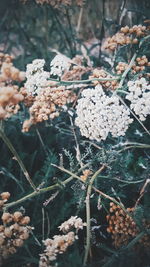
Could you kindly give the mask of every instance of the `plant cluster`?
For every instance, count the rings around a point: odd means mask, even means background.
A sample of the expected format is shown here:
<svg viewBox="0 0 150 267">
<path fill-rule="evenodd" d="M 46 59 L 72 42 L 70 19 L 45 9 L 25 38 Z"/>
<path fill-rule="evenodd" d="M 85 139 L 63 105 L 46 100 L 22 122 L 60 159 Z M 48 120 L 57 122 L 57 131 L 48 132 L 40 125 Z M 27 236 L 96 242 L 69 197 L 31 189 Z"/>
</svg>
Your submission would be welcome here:
<svg viewBox="0 0 150 267">
<path fill-rule="evenodd" d="M 107 220 L 109 224 L 107 231 L 112 234 L 113 244 L 116 248 L 123 246 L 128 245 L 129 241 L 140 233 L 140 229 L 136 222 L 135 221 L 134 216 L 135 208 L 128 208 L 127 207 L 126 212 L 119 206 L 111 202 L 110 205 L 110 215 L 107 215 Z M 149 235 L 145 233 L 145 234 L 139 241 L 135 248 L 139 247 L 139 248 L 144 246 L 148 250 L 150 245 Z M 150 224 L 150 222 L 145 220 L 142 222 L 145 228 L 149 230 Z"/>
<path fill-rule="evenodd" d="M 104 37 L 99 48 L 99 58 L 95 58 L 82 39 L 81 26 L 81 21 L 85 19 L 84 11 L 87 7 L 84 1 L 36 0 L 33 7 L 42 13 L 44 26 L 41 27 L 41 37 L 35 41 L 34 34 L 28 37 L 22 21 L 20 25 L 15 12 L 15 18 L 31 49 L 26 52 L 24 59 L 25 72 L 20 70 L 21 59 L 16 59 L 10 54 L 0 53 L 0 150 L 1 154 L 0 163 L 1 190 L 0 199 L 0 266 L 38 266 L 42 267 L 111 266 L 126 266 L 126 264 L 137 267 L 146 267 L 149 263 L 150 240 L 149 193 L 150 187 L 149 168 L 149 142 L 150 88 L 149 74 L 150 60 L 149 45 L 150 41 L 149 30 L 149 22 L 140 22 L 136 25 L 130 26 L 120 22 L 119 31 L 109 38 Z M 80 10 L 77 25 L 72 24 L 70 13 L 73 8 Z M 60 36 L 53 35 L 49 44 L 48 27 L 59 32 Z M 40 54 L 40 41 L 45 30 L 43 50 Z M 24 11 L 27 7 L 26 1 L 19 1 Z M 68 23 L 68 28 L 63 28 L 61 18 Z M 37 26 L 39 22 L 34 16 L 33 20 Z M 138 262 L 138 253 L 141 257 L 140 266 Z M 8 201 L 11 194 L 12 202 Z"/>
<path fill-rule="evenodd" d="M 67 234 L 63 235 L 56 235 L 52 238 L 54 239 L 47 239 L 43 242 L 46 247 L 43 254 L 40 255 L 40 259 L 39 266 L 41 267 L 54 266 L 58 266 L 53 263 L 57 258 L 57 254 L 62 254 L 66 251 L 68 247 L 72 245 L 78 237 L 73 231 L 69 231 L 74 228 L 77 232 L 78 231 L 83 228 L 86 224 L 82 222 L 82 219 L 77 217 L 78 216 L 71 216 L 71 218 L 63 223 L 58 227 L 60 231 Z"/>
<path fill-rule="evenodd" d="M 5 210 L 2 214 L 1 219 L 2 223 L 0 225 L 0 265 L 2 265 L 5 260 L 11 255 L 17 252 L 18 248 L 24 245 L 25 240 L 27 240 L 31 231 L 33 228 L 27 225 L 30 223 L 30 217 L 28 216 L 24 216 L 21 211 L 16 211 L 13 213 L 5 212 Z M 5 192 L 1 193 L 1 204 L 7 203 L 6 202 L 10 196 L 10 192 Z"/>
</svg>

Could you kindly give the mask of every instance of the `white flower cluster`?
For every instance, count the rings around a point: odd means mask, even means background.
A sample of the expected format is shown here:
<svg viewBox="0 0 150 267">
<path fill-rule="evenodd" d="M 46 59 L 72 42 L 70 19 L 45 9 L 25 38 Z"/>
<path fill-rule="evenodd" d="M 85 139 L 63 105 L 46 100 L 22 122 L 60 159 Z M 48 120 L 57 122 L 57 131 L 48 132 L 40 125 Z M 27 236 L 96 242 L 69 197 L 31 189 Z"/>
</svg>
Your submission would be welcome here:
<svg viewBox="0 0 150 267">
<path fill-rule="evenodd" d="M 128 83 L 128 87 L 129 93 L 126 97 L 126 99 L 127 99 L 131 102 L 130 107 L 134 111 L 136 115 L 138 115 L 141 121 L 144 121 L 146 118 L 150 113 L 150 83 L 149 85 L 145 78 L 141 78 L 135 81 L 129 81 Z"/>
<path fill-rule="evenodd" d="M 56 55 L 53 60 L 52 60 L 50 65 L 51 69 L 50 74 L 56 76 L 61 77 L 64 71 L 68 71 L 71 65 L 71 60 L 67 57 L 63 55 Z"/>
<path fill-rule="evenodd" d="M 129 117 L 130 113 L 128 109 L 124 105 L 120 104 L 118 96 L 112 96 L 110 97 L 105 94 L 101 86 L 97 85 L 94 89 L 87 89 L 83 90 L 82 94 L 82 98 L 78 100 L 78 105 L 77 103 L 76 111 L 77 117 L 75 121 L 76 124 L 80 129 L 82 135 L 92 140 L 96 140 L 98 141 L 106 139 L 109 133 L 111 133 L 113 137 L 123 136 L 132 122 L 133 120 Z"/>
<path fill-rule="evenodd" d="M 61 232 L 62 230 L 65 234 L 67 232 L 72 228 L 74 228 L 78 230 L 81 229 L 83 229 L 83 226 L 86 226 L 86 223 L 83 223 L 82 219 L 76 216 L 71 216 L 70 219 L 69 219 L 63 223 L 58 227 Z"/>
<path fill-rule="evenodd" d="M 44 71 L 45 60 L 41 59 L 34 59 L 32 63 L 27 65 L 26 76 L 27 80 L 25 84 L 25 88 L 26 88 L 29 94 L 38 94 L 47 83 L 47 79 L 48 79 L 50 75 L 49 72 Z"/>
<path fill-rule="evenodd" d="M 43 254 L 40 255 L 39 267 L 50 267 L 55 265 L 51 265 L 53 261 L 55 261 L 57 257 L 58 254 L 62 254 L 63 253 L 67 250 L 68 246 L 72 245 L 76 238 L 74 232 L 69 232 L 68 234 L 64 235 L 56 235 L 52 238 L 54 239 L 46 239 L 44 242 L 45 247 L 46 245 L 46 249 L 45 249 Z"/>
</svg>

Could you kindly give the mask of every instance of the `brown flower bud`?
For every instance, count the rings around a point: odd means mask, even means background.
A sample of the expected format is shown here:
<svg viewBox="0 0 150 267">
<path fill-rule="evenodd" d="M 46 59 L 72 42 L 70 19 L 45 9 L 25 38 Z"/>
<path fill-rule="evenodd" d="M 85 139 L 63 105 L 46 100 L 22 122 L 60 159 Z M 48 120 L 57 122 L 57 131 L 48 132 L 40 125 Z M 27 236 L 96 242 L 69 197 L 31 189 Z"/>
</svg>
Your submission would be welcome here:
<svg viewBox="0 0 150 267">
<path fill-rule="evenodd" d="M 23 216 L 21 212 L 18 211 L 13 214 L 13 218 L 14 222 L 19 222 L 20 220 Z"/>
<path fill-rule="evenodd" d="M 8 192 L 5 192 L 1 193 L 1 196 L 2 200 L 8 200 L 10 196 L 10 193 Z"/>
<path fill-rule="evenodd" d="M 12 234 L 12 229 L 11 231 L 10 227 L 6 227 L 4 230 L 4 235 L 9 238 L 11 238 Z"/>
<path fill-rule="evenodd" d="M 9 213 L 5 212 L 5 214 L 4 212 L 1 218 L 2 218 L 3 223 L 10 223 L 12 220 L 12 215 Z"/>
<path fill-rule="evenodd" d="M 13 241 L 13 245 L 16 247 L 21 247 L 23 244 L 23 240 L 21 239 L 14 239 Z"/>
<path fill-rule="evenodd" d="M 30 223 L 30 217 L 28 216 L 23 217 L 20 221 L 20 224 L 25 225 Z"/>
</svg>

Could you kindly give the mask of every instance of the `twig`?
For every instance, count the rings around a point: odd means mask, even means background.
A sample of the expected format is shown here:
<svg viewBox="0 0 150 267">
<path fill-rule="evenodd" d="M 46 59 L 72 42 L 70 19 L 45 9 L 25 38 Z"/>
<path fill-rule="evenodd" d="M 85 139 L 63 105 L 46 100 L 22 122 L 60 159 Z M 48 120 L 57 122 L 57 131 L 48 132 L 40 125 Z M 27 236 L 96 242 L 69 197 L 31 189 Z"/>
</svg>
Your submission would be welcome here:
<svg viewBox="0 0 150 267">
<path fill-rule="evenodd" d="M 68 170 L 63 167 L 58 166 L 52 163 L 51 165 L 66 173 L 70 175 L 70 176 L 79 180 L 82 181 L 82 179 L 77 175 Z M 84 167 L 85 167 L 85 166 L 84 165 Z"/>
<path fill-rule="evenodd" d="M 105 164 L 92 176 L 87 189 L 86 204 L 86 219 L 87 223 L 86 234 L 86 246 L 84 260 L 83 264 L 85 267 L 87 260 L 90 248 L 90 244 L 91 234 L 90 230 L 91 226 L 90 217 L 90 199 L 92 188 L 92 184 L 93 186 L 94 181 L 99 174 L 103 171 L 106 166 Z"/>
<path fill-rule="evenodd" d="M 92 189 L 96 192 L 103 196 L 103 197 L 108 199 L 110 200 L 121 207 L 124 211 L 124 212 L 130 216 L 131 218 L 131 215 L 126 211 L 125 207 L 121 204 L 115 199 L 104 193 L 93 186 L 92 185 Z M 70 171 L 69 171 L 66 169 L 58 166 L 54 164 L 50 164 L 53 166 L 66 173 L 79 180 L 83 183 L 84 183 L 86 182 L 82 180 L 79 176 L 75 174 Z M 84 168 L 86 168 L 86 165 L 84 165 Z M 69 177 L 68 179 L 70 179 Z"/>
<path fill-rule="evenodd" d="M 8 138 L 5 134 L 1 126 L 0 131 L 0 136 L 9 149 L 12 153 L 20 166 L 21 170 L 23 171 L 24 175 L 31 186 L 36 192 L 37 190 L 37 189 L 33 182 L 32 181 L 28 172 L 18 153 L 17 152 Z"/>
<path fill-rule="evenodd" d="M 45 212 L 43 207 L 42 210 L 42 240 L 46 239 L 44 238 L 45 236 L 45 230 L 44 232 L 45 226 Z"/>
<path fill-rule="evenodd" d="M 128 73 L 131 69 L 135 61 L 135 59 L 137 55 L 137 53 L 134 53 L 134 54 L 129 64 L 127 69 L 123 72 L 120 82 L 118 86 L 118 90 L 121 89 L 125 79 Z M 115 94 L 117 91 L 117 90 L 113 93 Z"/>
<path fill-rule="evenodd" d="M 147 185 L 150 184 L 150 178 L 146 179 L 146 180 L 141 190 L 140 191 L 140 195 L 135 204 L 134 208 L 136 208 L 138 204 L 143 196 L 145 192 Z"/>
<path fill-rule="evenodd" d="M 79 37 L 80 30 L 81 22 L 83 14 L 83 5 L 80 9 L 78 20 L 77 27 L 76 26 L 77 37 Z"/>
<path fill-rule="evenodd" d="M 80 150 L 79 145 L 76 134 L 74 128 L 73 121 L 70 115 L 70 123 L 71 121 L 72 130 L 74 137 L 76 145 L 75 149 L 76 151 L 76 158 L 79 163 L 82 169 L 83 166 L 83 163 L 82 163 Z"/>
<path fill-rule="evenodd" d="M 130 112 L 134 117 L 141 125 L 144 130 L 148 133 L 149 136 L 150 134 L 150 133 L 144 125 L 138 118 L 135 114 L 127 105 L 124 101 L 119 95 L 118 97 L 119 99 L 126 108 L 129 109 Z"/>
<path fill-rule="evenodd" d="M 17 205 L 25 201 L 35 197 L 43 193 L 54 190 L 55 189 L 56 189 L 60 188 L 60 184 L 59 183 L 55 183 L 55 184 L 48 187 L 42 188 L 41 188 L 37 191 L 35 191 L 15 201 L 7 204 L 5 204 L 4 209 L 8 209 L 9 208 Z M 75 177 L 71 175 L 71 176 L 62 182 L 62 186 L 63 184 L 64 186 L 68 183 L 74 179 L 72 178 L 77 178 Z M 90 164 L 86 164 L 85 166 L 84 164 L 84 167 L 79 169 L 78 172 L 82 171 L 85 168 Z M 52 165 L 56 167 L 58 167 L 58 166 L 51 164 Z M 81 178 L 77 176 L 79 179 Z M 81 181 L 83 182 L 82 179 Z M 61 169 L 62 171 L 62 168 Z"/>
<path fill-rule="evenodd" d="M 59 85 L 59 84 L 62 85 L 69 85 L 76 84 L 87 83 L 91 83 L 93 81 L 109 81 L 120 80 L 121 78 L 121 76 L 116 76 L 113 78 L 96 78 L 84 80 L 77 80 L 69 81 L 59 80 L 51 78 L 47 78 L 49 79 L 47 80 L 54 81 Z"/>
<path fill-rule="evenodd" d="M 125 208 L 121 203 L 120 205 L 120 201 L 119 203 L 115 198 L 111 197 L 103 192 L 99 190 L 93 186 L 92 189 L 93 187 L 94 191 L 98 193 L 105 198 L 110 200 L 122 208 L 125 213 L 128 214 L 128 213 Z"/>
<path fill-rule="evenodd" d="M 44 151 L 45 151 L 46 156 L 48 153 L 47 151 L 44 143 L 40 133 L 37 127 L 36 130 L 36 131 L 42 146 Z"/>
</svg>

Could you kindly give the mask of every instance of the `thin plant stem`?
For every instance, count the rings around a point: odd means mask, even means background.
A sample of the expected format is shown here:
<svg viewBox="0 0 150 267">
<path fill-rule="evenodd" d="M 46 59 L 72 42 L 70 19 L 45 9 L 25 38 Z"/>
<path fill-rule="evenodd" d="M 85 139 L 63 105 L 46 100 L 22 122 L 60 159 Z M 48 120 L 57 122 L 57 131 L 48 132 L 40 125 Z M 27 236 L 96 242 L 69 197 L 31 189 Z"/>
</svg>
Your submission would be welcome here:
<svg viewBox="0 0 150 267">
<path fill-rule="evenodd" d="M 150 133 L 144 125 L 138 118 L 135 114 L 127 105 L 124 101 L 120 96 L 118 96 L 123 105 L 128 109 L 129 109 L 130 112 L 139 123 L 139 125 L 140 123 L 142 127 L 148 134 L 149 136 L 150 134 Z"/>
<path fill-rule="evenodd" d="M 66 173 L 70 175 L 70 176 L 79 180 L 82 181 L 82 179 L 77 175 L 68 170 L 63 167 L 58 166 L 52 163 L 51 165 Z"/>
<path fill-rule="evenodd" d="M 140 195 L 137 200 L 134 207 L 136 210 L 136 208 L 139 203 L 141 199 L 144 195 L 146 188 L 150 183 L 150 178 L 146 179 L 146 180 L 140 191 Z"/>
<path fill-rule="evenodd" d="M 121 77 L 120 84 L 119 82 L 118 89 L 112 94 L 115 95 L 117 94 L 117 91 L 121 91 L 124 81 L 127 75 L 131 69 L 134 63 L 137 56 L 137 52 L 135 53 L 134 54 L 130 62 L 128 67 L 124 72 Z M 150 133 L 144 125 L 138 118 L 135 114 L 126 104 L 123 99 L 119 96 L 118 97 L 119 99 L 126 108 L 129 109 L 130 112 L 134 117 L 141 125 L 146 132 L 150 135 Z M 141 44 L 140 42 L 139 46 L 139 48 Z"/>
<path fill-rule="evenodd" d="M 77 37 L 79 37 L 80 32 L 81 22 L 83 14 L 83 5 L 80 9 L 78 20 L 77 27 L 76 26 Z"/>
<path fill-rule="evenodd" d="M 128 214 L 128 213 L 123 205 L 114 198 L 110 196 L 99 190 L 93 186 L 92 189 L 93 187 L 94 191 L 98 193 L 105 198 L 108 199 L 116 204 L 121 207 L 126 214 Z M 130 216 L 131 218 L 131 215 Z"/>
<path fill-rule="evenodd" d="M 42 146 L 44 151 L 47 156 L 48 154 L 48 152 L 47 151 L 44 143 L 40 133 L 37 127 L 36 130 L 37 134 Z"/>
<path fill-rule="evenodd" d="M 37 191 L 35 191 L 15 201 L 7 204 L 4 206 L 4 210 L 5 208 L 7 211 L 7 209 L 20 204 L 23 202 L 32 198 L 46 192 L 51 191 L 60 187 L 60 184 L 57 183 L 53 185 L 45 188 L 42 188 Z"/>
<path fill-rule="evenodd" d="M 83 165 L 81 158 L 80 148 L 77 138 L 74 128 L 73 121 L 70 115 L 69 119 L 70 117 L 71 127 L 72 125 L 72 130 L 74 137 L 76 145 L 75 149 L 76 151 L 76 158 L 79 163 L 82 169 Z"/>
<path fill-rule="evenodd" d="M 130 216 L 131 218 L 131 216 L 126 210 L 124 206 L 114 198 L 109 196 L 109 195 L 106 194 L 96 188 L 92 185 L 92 189 L 96 192 L 98 193 L 105 198 L 110 200 L 122 208 L 124 212 Z M 62 171 L 66 173 L 79 180 L 83 183 L 85 184 L 86 182 L 82 180 L 79 176 L 75 174 L 70 171 L 69 171 L 66 169 L 62 167 L 60 167 L 54 164 L 50 164 Z M 84 166 L 85 168 L 85 165 Z"/>
<path fill-rule="evenodd" d="M 48 79 L 48 80 L 56 82 L 57 84 L 64 85 L 62 84 L 67 85 L 77 84 L 86 83 L 90 83 L 94 81 L 109 81 L 120 80 L 121 78 L 121 76 L 117 76 L 113 78 L 96 78 L 84 80 L 77 80 L 69 81 L 59 80 L 51 78 Z"/>
<path fill-rule="evenodd" d="M 134 54 L 130 62 L 128 67 L 124 72 L 122 75 L 118 88 L 119 89 L 120 88 L 121 89 L 125 79 L 128 73 L 131 69 L 135 61 L 135 59 L 137 55 L 137 53 L 134 53 Z M 117 90 L 116 91 L 117 93 Z"/>
<path fill-rule="evenodd" d="M 43 193 L 54 190 L 60 188 L 60 183 L 57 183 L 48 187 L 38 189 L 38 190 L 31 193 L 13 202 L 6 204 L 5 203 L 4 209 L 8 209 L 9 208 L 20 204 L 25 201 L 35 197 Z M 72 176 L 71 174 L 71 176 L 62 182 L 61 184 L 64 186 L 73 180 L 73 179 L 78 177 L 78 179 L 80 179 L 82 181 L 80 178 L 80 177 L 74 175 Z M 87 164 L 85 165 L 84 166 L 84 167 L 79 169 L 78 171 L 80 172 L 81 171 L 89 165 Z M 50 164 L 54 166 L 55 167 L 59 167 L 53 164 Z M 63 169 L 62 167 L 61 170 Z"/>
<path fill-rule="evenodd" d="M 9 139 L 5 134 L 1 126 L 0 131 L 0 136 L 9 149 L 12 153 L 17 161 L 20 167 L 24 174 L 24 175 L 31 186 L 36 192 L 37 190 L 37 189 L 33 182 L 32 181 L 28 172 L 26 168 L 19 155 L 12 144 Z"/>
<path fill-rule="evenodd" d="M 99 170 L 95 172 L 95 173 L 91 178 L 87 189 L 86 204 L 86 220 L 87 224 L 86 231 L 86 246 L 84 260 L 83 264 L 85 267 L 87 260 L 90 248 L 90 244 L 91 234 L 90 229 L 91 229 L 90 212 L 90 199 L 92 188 L 92 186 L 95 180 L 99 174 L 103 171 L 106 166 L 105 163 Z"/>
</svg>

